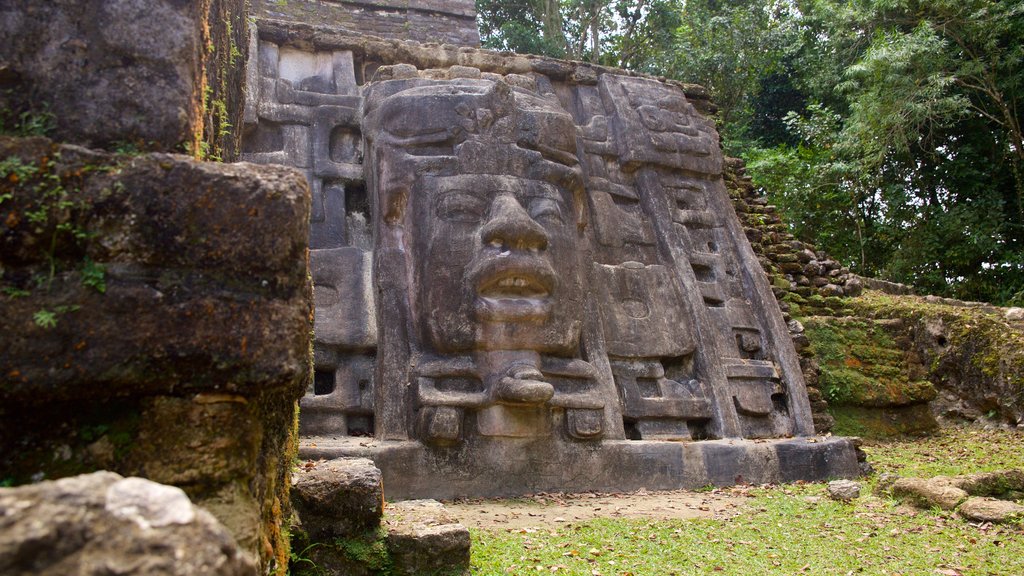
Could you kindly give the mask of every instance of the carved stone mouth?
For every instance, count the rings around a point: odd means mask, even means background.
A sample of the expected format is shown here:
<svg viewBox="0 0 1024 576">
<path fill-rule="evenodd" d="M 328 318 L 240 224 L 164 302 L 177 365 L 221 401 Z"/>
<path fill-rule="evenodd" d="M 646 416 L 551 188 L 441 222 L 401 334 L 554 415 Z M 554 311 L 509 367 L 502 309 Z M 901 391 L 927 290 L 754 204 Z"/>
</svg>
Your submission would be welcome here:
<svg viewBox="0 0 1024 576">
<path fill-rule="evenodd" d="M 481 266 L 478 273 L 474 274 L 477 297 L 476 307 L 477 317 L 484 321 L 540 321 L 550 315 L 552 308 L 551 296 L 557 281 L 554 271 L 546 261 L 530 258 L 518 258 L 506 260 L 502 258 L 489 261 Z"/>
<path fill-rule="evenodd" d="M 531 275 L 527 275 L 511 271 L 496 277 L 492 277 L 480 285 L 478 292 L 480 296 L 497 299 L 504 298 L 546 298 L 550 293 L 549 289 L 541 279 Z"/>
</svg>

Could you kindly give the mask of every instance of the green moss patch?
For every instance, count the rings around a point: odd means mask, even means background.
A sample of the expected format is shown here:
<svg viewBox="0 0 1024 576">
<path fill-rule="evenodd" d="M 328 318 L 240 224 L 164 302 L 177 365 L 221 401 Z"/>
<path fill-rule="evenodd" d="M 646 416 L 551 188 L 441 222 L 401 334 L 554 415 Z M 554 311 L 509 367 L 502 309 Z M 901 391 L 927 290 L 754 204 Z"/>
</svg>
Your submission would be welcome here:
<svg viewBox="0 0 1024 576">
<path fill-rule="evenodd" d="M 880 325 L 869 319 L 812 317 L 804 320 L 805 332 L 813 347 L 821 368 L 819 382 L 821 391 L 827 400 L 833 405 L 872 407 L 878 408 L 907 406 L 927 402 L 935 397 L 936 391 L 931 382 L 911 377 L 905 352 L 899 348 L 892 336 Z"/>
</svg>

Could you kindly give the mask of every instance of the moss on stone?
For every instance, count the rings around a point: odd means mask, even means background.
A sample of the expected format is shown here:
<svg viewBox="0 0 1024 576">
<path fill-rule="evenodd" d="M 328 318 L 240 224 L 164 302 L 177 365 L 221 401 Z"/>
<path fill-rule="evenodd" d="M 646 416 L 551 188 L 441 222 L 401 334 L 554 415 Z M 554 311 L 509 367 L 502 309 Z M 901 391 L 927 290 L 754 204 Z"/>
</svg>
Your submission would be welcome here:
<svg viewBox="0 0 1024 576">
<path fill-rule="evenodd" d="M 868 407 L 886 407 L 905 406 L 929 401 L 935 397 L 936 390 L 930 381 L 912 378 L 907 365 L 906 352 L 900 349 L 891 335 L 883 328 L 870 320 L 854 318 L 830 318 L 813 317 L 804 320 L 805 332 L 819 360 L 821 371 L 819 379 L 820 390 L 831 404 Z"/>
<path fill-rule="evenodd" d="M 847 301 L 859 316 L 877 319 L 899 319 L 909 326 L 917 327 L 914 345 L 928 350 L 929 355 L 925 360 L 929 380 L 941 386 L 948 386 L 959 395 L 966 396 L 990 417 L 1013 423 L 1019 420 L 1024 412 L 1024 325 L 1008 322 L 999 308 L 983 305 L 974 305 L 910 296 L 896 296 L 866 291 L 864 296 Z"/>
<path fill-rule="evenodd" d="M 854 406 L 831 406 L 829 411 L 836 421 L 832 432 L 838 435 L 853 436 L 871 439 L 896 438 L 894 437 L 927 435 L 937 430 L 937 424 L 926 403 L 907 406 L 883 408 L 869 408 Z"/>
</svg>

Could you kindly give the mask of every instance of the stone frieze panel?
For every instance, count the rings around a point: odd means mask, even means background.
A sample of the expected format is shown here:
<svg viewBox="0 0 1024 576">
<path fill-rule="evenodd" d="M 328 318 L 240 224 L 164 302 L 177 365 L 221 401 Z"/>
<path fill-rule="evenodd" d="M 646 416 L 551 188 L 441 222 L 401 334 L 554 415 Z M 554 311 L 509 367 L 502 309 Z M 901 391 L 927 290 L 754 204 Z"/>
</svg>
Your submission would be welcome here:
<svg viewBox="0 0 1024 576">
<path fill-rule="evenodd" d="M 503 440 L 599 444 L 606 439 L 671 440 L 785 436 L 809 430 L 794 395 L 805 394 L 785 337 L 760 308 L 765 290 L 748 270 L 757 266 L 735 232 L 721 175 L 722 160 L 713 123 L 697 112 L 678 88 L 650 79 L 589 70 L 587 74 L 493 73 L 461 66 L 423 70 L 345 49 L 299 49 L 263 41 L 257 48 L 256 95 L 243 141 L 248 161 L 289 163 L 306 171 L 315 195 L 311 231 L 317 300 L 316 355 L 320 383 L 303 402 L 311 415 L 303 433 L 346 435 L 373 431 L 378 439 L 412 439 L 437 448 Z"/>
</svg>

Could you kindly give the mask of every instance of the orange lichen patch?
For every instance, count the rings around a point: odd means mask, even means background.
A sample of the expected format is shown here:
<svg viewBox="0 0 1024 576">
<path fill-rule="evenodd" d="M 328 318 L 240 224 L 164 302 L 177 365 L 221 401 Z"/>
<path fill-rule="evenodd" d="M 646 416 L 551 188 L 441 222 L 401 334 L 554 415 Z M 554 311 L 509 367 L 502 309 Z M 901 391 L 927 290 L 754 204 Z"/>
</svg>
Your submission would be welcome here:
<svg viewBox="0 0 1024 576">
<path fill-rule="evenodd" d="M 845 357 L 844 363 L 847 367 L 852 368 L 860 368 L 864 365 L 862 361 L 854 357 Z"/>
<path fill-rule="evenodd" d="M 248 402 L 246 398 L 238 395 L 217 393 L 197 393 L 193 399 L 193 401 L 199 404 L 233 403 L 245 404 Z"/>
</svg>

